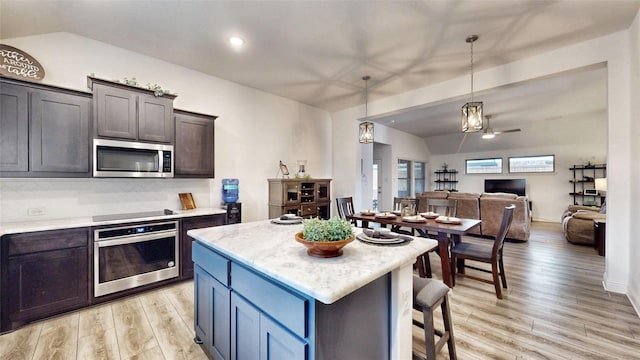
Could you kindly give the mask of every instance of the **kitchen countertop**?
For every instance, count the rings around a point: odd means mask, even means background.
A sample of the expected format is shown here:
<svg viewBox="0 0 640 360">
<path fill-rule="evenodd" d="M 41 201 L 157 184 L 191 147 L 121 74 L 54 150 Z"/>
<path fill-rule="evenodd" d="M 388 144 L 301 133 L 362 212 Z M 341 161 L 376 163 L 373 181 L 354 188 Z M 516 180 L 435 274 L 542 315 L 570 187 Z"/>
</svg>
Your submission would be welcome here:
<svg viewBox="0 0 640 360">
<path fill-rule="evenodd" d="M 416 257 L 437 245 L 437 240 L 416 237 L 409 244 L 398 246 L 381 246 L 365 244 L 356 239 L 343 248 L 343 256 L 324 259 L 307 256 L 307 248 L 295 240 L 294 234 L 302 230 L 302 225 L 275 225 L 266 220 L 247 223 L 235 224 L 219 227 L 190 230 L 188 234 L 204 245 L 231 259 L 270 277 L 326 304 L 331 304 L 383 275 L 403 266 L 415 262 Z M 353 232 L 360 233 L 363 229 L 357 228 Z"/>
<path fill-rule="evenodd" d="M 124 219 L 104 221 L 94 221 L 91 217 L 65 218 L 48 220 L 0 223 L 0 236 L 7 234 L 52 230 L 57 230 L 71 228 L 119 224 L 147 221 L 177 219 L 185 217 L 189 217 L 219 214 L 226 214 L 226 210 L 217 208 L 197 208 L 190 210 L 173 210 L 174 214 L 170 215 L 148 216 L 150 217 Z"/>
</svg>

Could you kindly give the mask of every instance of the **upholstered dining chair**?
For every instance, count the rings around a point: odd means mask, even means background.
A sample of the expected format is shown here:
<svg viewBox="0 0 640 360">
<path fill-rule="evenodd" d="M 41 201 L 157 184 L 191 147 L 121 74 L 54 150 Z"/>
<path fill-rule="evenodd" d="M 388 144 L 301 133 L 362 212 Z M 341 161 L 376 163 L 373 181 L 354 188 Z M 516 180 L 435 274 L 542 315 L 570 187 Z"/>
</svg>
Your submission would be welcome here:
<svg viewBox="0 0 640 360">
<path fill-rule="evenodd" d="M 457 244 L 451 250 L 451 269 L 453 284 L 455 285 L 456 276 L 466 277 L 488 283 L 493 283 L 497 298 L 502 299 L 502 287 L 507 288 L 506 276 L 504 272 L 503 253 L 504 240 L 512 222 L 515 206 L 513 204 L 504 208 L 501 225 L 498 233 L 492 245 L 466 242 L 461 242 Z M 492 274 L 492 280 L 467 274 L 465 270 L 467 268 Z M 491 270 L 469 265 L 464 262 L 467 260 L 491 264 Z M 455 268 L 457 266 L 457 274 Z"/>
<path fill-rule="evenodd" d="M 450 360 L 456 360 L 457 358 L 450 306 L 448 297 L 449 287 L 439 280 L 421 278 L 413 275 L 413 309 L 422 313 L 423 322 L 413 318 L 413 325 L 423 329 L 425 340 L 425 350 L 426 360 L 436 360 L 438 352 L 447 344 Z M 434 313 L 439 306 L 441 309 L 443 329 L 435 329 Z M 413 359 L 424 359 L 418 354 L 413 352 Z M 436 336 L 440 337 L 436 340 Z"/>
<path fill-rule="evenodd" d="M 445 216 L 455 217 L 457 212 L 457 200 L 453 199 L 427 199 L 427 204 L 426 208 L 428 212 L 434 212 L 439 214 Z M 432 278 L 432 273 L 431 266 L 429 258 L 429 253 L 433 252 L 438 253 L 438 249 L 437 247 L 421 255 L 417 258 L 417 262 L 422 262 L 422 269 L 424 269 L 424 273 L 418 274 L 422 277 Z M 431 237 L 435 238 L 436 234 L 427 234 Z"/>
</svg>

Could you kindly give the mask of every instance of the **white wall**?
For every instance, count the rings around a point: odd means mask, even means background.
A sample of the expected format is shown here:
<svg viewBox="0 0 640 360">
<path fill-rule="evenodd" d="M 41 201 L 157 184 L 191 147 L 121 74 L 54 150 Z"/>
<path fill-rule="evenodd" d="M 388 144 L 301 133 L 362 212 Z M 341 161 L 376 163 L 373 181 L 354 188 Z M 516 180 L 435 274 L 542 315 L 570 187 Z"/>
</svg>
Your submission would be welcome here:
<svg viewBox="0 0 640 360">
<path fill-rule="evenodd" d="M 364 112 L 363 106 L 332 113 L 333 154 L 333 169 L 335 185 L 333 191 L 333 197 L 353 196 L 356 210 L 371 208 L 372 191 L 371 184 L 373 153 L 374 144 L 358 144 L 358 120 Z M 375 146 L 390 144 L 390 154 L 384 156 L 382 166 L 384 186 L 390 188 L 383 193 L 383 204 L 392 204 L 393 195 L 397 193 L 397 177 L 396 164 L 398 159 L 428 162 L 430 153 L 423 139 L 382 125 L 375 124 L 374 131 Z M 369 114 L 376 114 L 378 109 L 377 102 L 369 102 L 368 107 Z M 362 160 L 364 176 L 361 172 L 361 158 Z"/>
<path fill-rule="evenodd" d="M 140 211 L 179 208 L 178 192 L 194 192 L 196 204 L 201 207 L 218 206 L 221 202 L 221 178 L 239 178 L 243 222 L 268 218 L 268 179 L 276 176 L 280 159 L 293 171 L 297 159 L 308 159 L 307 171 L 314 177 L 331 177 L 331 116 L 325 111 L 155 59 L 130 51 L 68 33 L 53 33 L 44 35 L 2 40 L 3 43 L 24 50 L 36 58 L 46 70 L 44 83 L 88 92 L 86 76 L 91 73 L 106 79 L 119 79 L 135 77 L 140 84 L 156 83 L 178 95 L 174 103 L 176 108 L 220 116 L 215 123 L 215 180 L 157 179 L 161 181 L 132 181 L 119 179 L 83 179 L 71 180 L 31 179 L 23 183 L 19 180 L 0 179 L 0 222 L 72 217 L 80 213 L 87 215 L 126 212 L 119 209 L 134 209 Z M 46 215 L 36 218 L 27 216 L 27 207 L 46 207 Z M 119 194 L 106 201 L 91 202 L 107 194 Z M 52 187 L 56 189 L 50 194 L 45 190 Z M 140 191 L 149 194 L 149 198 L 140 195 Z"/>
<path fill-rule="evenodd" d="M 635 109 L 640 102 L 640 11 L 639 11 L 629 32 L 629 42 L 631 62 L 630 90 L 631 98 L 630 105 L 631 107 L 630 112 L 635 114 L 632 123 L 629 140 L 631 144 L 631 159 L 629 173 L 629 177 L 633 183 L 630 189 L 630 200 L 631 202 L 630 211 L 633 215 L 630 222 L 627 224 L 630 239 L 628 253 L 630 266 L 628 280 L 629 284 L 627 293 L 635 307 L 636 312 L 640 314 L 640 236 L 637 225 L 640 212 L 640 165 L 640 120 Z M 616 246 L 615 241 L 610 244 Z M 609 242 L 606 250 L 609 251 Z"/>
</svg>

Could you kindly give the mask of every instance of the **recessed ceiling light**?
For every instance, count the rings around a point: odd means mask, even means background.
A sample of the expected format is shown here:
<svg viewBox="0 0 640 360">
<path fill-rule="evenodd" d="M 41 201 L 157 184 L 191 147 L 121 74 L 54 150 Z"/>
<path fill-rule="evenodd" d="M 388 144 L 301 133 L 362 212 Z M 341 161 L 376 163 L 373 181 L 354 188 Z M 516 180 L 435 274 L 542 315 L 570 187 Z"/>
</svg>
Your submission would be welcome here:
<svg viewBox="0 0 640 360">
<path fill-rule="evenodd" d="M 233 47 L 238 48 L 242 47 L 244 45 L 245 41 L 240 37 L 237 36 L 233 36 L 229 38 L 229 42 Z"/>
</svg>

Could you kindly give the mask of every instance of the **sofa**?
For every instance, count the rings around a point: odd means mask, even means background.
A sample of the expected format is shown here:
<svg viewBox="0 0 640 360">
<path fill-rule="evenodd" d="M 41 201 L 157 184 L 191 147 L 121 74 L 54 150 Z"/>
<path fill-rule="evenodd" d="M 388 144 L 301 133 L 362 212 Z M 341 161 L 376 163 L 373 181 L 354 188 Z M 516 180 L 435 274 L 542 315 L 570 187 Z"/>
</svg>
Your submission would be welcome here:
<svg viewBox="0 0 640 360">
<path fill-rule="evenodd" d="M 531 223 L 531 215 L 528 198 L 524 196 L 506 193 L 483 193 L 480 197 L 480 209 L 482 224 L 482 235 L 497 236 L 501 224 L 504 208 L 512 204 L 516 205 L 514 210 L 512 223 L 507 233 L 506 238 L 525 241 L 529 240 Z"/>
<path fill-rule="evenodd" d="M 606 219 L 605 208 L 577 205 L 570 205 L 562 216 L 563 232 L 567 241 L 574 244 L 594 244 L 594 219 L 602 220 Z"/>
<path fill-rule="evenodd" d="M 508 239 L 523 241 L 528 241 L 530 233 L 531 215 L 528 198 L 506 193 L 473 193 L 441 191 L 423 192 L 417 196 L 418 211 L 422 212 L 426 211 L 426 199 L 431 198 L 445 198 L 457 200 L 457 217 L 476 219 L 480 219 L 482 222 L 480 227 L 469 232 L 472 234 L 487 236 L 496 236 L 498 232 L 502 219 L 504 208 L 512 204 L 516 205 L 512 222 L 509 232 L 507 234 Z"/>
<path fill-rule="evenodd" d="M 481 219 L 480 208 L 480 203 L 479 201 L 481 194 L 477 193 L 455 192 L 451 192 L 448 197 L 449 198 L 457 201 L 457 207 L 456 216 L 462 218 L 477 219 Z M 469 231 L 470 234 L 482 235 L 482 230 L 483 224 Z"/>
</svg>

